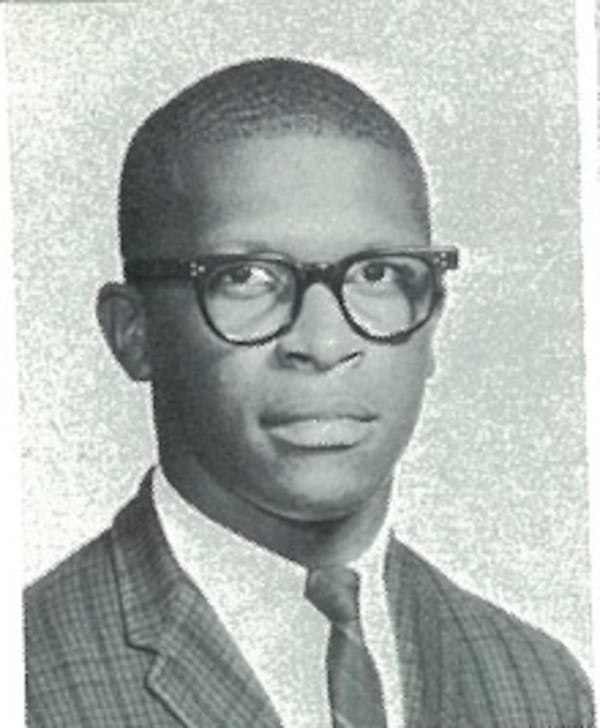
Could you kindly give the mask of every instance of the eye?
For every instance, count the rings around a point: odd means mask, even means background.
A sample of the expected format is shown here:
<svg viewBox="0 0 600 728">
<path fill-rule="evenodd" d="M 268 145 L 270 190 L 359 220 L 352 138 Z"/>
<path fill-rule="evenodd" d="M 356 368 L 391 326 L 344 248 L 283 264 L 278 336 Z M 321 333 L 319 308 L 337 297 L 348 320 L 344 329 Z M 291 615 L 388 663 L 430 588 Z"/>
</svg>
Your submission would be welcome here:
<svg viewBox="0 0 600 728">
<path fill-rule="evenodd" d="M 270 295 L 279 291 L 284 283 L 276 267 L 263 263 L 246 262 L 227 265 L 214 271 L 209 282 L 209 286 L 213 295 L 220 295 L 232 298 L 252 298 L 264 295 Z"/>
<path fill-rule="evenodd" d="M 395 278 L 395 272 L 392 266 L 384 262 L 378 261 L 372 261 L 364 264 L 358 271 L 357 279 L 370 283 L 381 283 L 392 282 Z"/>
<path fill-rule="evenodd" d="M 359 287 L 364 288 L 403 289 L 414 279 L 415 273 L 410 266 L 387 260 L 368 260 L 362 262 L 351 270 L 348 278 L 348 282 Z"/>
<path fill-rule="evenodd" d="M 270 277 L 267 271 L 262 268 L 248 264 L 244 264 L 229 269 L 222 273 L 220 280 L 221 284 L 236 286 L 260 286 L 268 284 Z"/>
</svg>

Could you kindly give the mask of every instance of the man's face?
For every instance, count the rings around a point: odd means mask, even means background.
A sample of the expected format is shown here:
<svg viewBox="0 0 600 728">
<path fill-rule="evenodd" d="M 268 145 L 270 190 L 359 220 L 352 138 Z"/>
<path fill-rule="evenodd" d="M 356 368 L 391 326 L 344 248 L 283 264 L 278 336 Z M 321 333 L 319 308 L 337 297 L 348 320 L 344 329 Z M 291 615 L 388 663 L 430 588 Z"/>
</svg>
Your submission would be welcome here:
<svg viewBox="0 0 600 728">
<path fill-rule="evenodd" d="M 332 293 L 320 283 L 308 287 L 299 317 L 290 332 L 262 346 L 240 346 L 223 341 L 212 332 L 200 312 L 193 287 L 189 282 L 152 283 L 145 294 L 153 383 L 156 399 L 158 432 L 169 430 L 170 447 L 192 456 L 210 478 L 222 488 L 274 515 L 303 521 L 328 520 L 356 512 L 389 483 L 395 462 L 407 444 L 418 416 L 426 377 L 431 371 L 430 323 L 401 345 L 387 345 L 366 340 L 349 327 Z M 160 251 L 161 256 L 190 258 L 213 253 L 276 253 L 305 262 L 333 261 L 370 248 L 399 250 L 426 245 L 426 237 L 411 206 L 411 183 L 396 156 L 371 142 L 292 134 L 274 138 L 259 137 L 200 149 L 178 165 L 180 179 L 195 208 L 195 230 L 186 249 Z"/>
</svg>

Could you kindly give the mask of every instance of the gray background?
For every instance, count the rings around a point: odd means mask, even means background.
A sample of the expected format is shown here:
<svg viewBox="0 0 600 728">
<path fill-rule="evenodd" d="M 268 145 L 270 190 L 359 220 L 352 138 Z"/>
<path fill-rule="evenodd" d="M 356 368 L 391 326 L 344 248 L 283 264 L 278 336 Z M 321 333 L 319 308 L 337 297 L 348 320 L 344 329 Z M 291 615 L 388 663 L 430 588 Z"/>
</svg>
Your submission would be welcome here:
<svg viewBox="0 0 600 728">
<path fill-rule="evenodd" d="M 109 523 L 116 509 L 136 489 L 139 478 L 155 456 L 146 388 L 130 384 L 111 359 L 95 327 L 94 302 L 97 286 L 120 273 L 116 251 L 116 192 L 121 160 L 133 128 L 159 103 L 212 68 L 251 56 L 277 54 L 318 60 L 350 76 L 385 103 L 407 125 L 426 160 L 433 183 L 435 242 L 462 247 L 462 271 L 450 277 L 451 297 L 437 339 L 438 371 L 430 386 L 420 426 L 398 472 L 399 501 L 395 518 L 401 537 L 466 586 L 562 638 L 588 668 L 590 663 L 589 573 L 584 435 L 581 280 L 578 208 L 576 86 L 573 4 L 562 0 L 497 0 L 321 2 L 173 1 L 169 2 L 14 5 L 7 7 L 19 344 L 26 578 L 31 580 Z"/>
</svg>

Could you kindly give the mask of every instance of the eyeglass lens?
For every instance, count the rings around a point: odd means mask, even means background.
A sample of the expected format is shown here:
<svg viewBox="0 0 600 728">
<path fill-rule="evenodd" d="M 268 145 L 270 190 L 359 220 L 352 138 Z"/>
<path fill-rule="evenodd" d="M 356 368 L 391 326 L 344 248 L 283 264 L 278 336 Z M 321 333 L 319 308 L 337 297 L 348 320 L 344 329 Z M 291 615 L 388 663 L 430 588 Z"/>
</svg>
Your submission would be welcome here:
<svg viewBox="0 0 600 728">
<path fill-rule="evenodd" d="M 385 337 L 409 330 L 419 323 L 429 314 L 431 301 L 433 294 L 433 283 L 429 267 L 423 260 L 408 257 L 402 258 L 391 257 L 363 260 L 354 264 L 347 272 L 342 290 L 343 301 L 349 315 L 357 325 L 371 336 Z"/>
<path fill-rule="evenodd" d="M 204 293 L 204 304 L 206 312 L 215 327 L 227 339 L 240 342 L 258 340 L 272 336 L 289 323 L 296 307 L 297 283 L 292 267 L 282 261 L 255 261 L 225 263 L 212 271 L 205 282 Z M 379 256 L 356 261 L 346 270 L 341 289 L 341 301 L 346 314 L 365 335 L 376 338 L 385 338 L 413 329 L 427 318 L 431 310 L 435 287 L 431 269 L 425 261 L 415 257 L 394 255 L 387 257 Z"/>
</svg>

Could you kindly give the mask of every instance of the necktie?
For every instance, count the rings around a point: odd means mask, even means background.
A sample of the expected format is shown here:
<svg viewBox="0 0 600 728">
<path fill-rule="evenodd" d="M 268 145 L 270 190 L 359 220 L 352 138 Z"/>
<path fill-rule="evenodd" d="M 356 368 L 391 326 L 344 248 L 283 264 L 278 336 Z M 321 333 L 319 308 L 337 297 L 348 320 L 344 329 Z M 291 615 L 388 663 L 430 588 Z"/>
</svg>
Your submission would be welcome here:
<svg viewBox="0 0 600 728">
<path fill-rule="evenodd" d="M 305 595 L 331 622 L 331 630 L 327 650 L 328 689 L 333 728 L 387 728 L 381 684 L 372 658 L 366 646 L 359 619 L 359 576 L 349 568 L 331 567 L 311 571 L 307 577 Z"/>
</svg>

